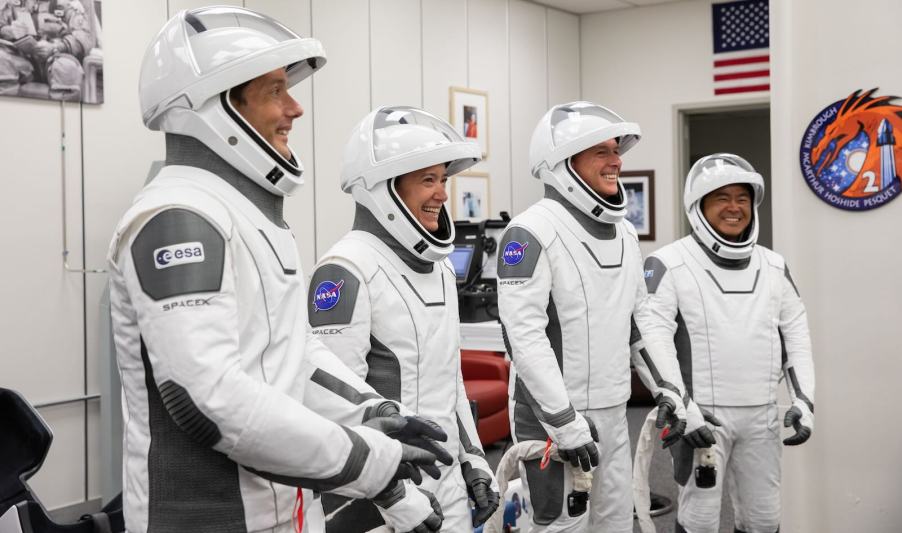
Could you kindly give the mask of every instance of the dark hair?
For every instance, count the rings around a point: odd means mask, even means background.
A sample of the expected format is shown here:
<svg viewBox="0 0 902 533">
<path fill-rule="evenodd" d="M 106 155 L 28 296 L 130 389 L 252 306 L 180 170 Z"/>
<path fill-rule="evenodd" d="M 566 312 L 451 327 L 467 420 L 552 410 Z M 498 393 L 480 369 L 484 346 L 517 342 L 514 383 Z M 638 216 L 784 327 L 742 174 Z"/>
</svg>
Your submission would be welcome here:
<svg viewBox="0 0 902 533">
<path fill-rule="evenodd" d="M 247 87 L 253 80 L 249 80 L 232 88 L 229 93 L 229 94 L 233 107 L 236 103 L 242 105 L 247 105 L 247 102 L 244 96 L 244 92 Z"/>
</svg>

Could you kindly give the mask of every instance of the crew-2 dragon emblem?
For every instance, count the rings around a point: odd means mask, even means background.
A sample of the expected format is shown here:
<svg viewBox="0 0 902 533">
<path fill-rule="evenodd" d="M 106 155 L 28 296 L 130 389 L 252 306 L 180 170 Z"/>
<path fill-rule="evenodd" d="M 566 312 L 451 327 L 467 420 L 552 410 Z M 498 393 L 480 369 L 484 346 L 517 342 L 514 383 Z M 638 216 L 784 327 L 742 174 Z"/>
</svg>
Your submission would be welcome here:
<svg viewBox="0 0 902 533">
<path fill-rule="evenodd" d="M 522 243 L 522 244 L 516 241 L 509 241 L 504 248 L 502 256 L 504 263 L 509 266 L 513 266 L 518 264 L 525 258 L 525 250 L 529 244 L 528 242 Z"/>
<path fill-rule="evenodd" d="M 837 208 L 856 211 L 876 208 L 897 197 L 902 189 L 897 162 L 902 162 L 902 146 L 897 141 L 897 135 L 902 136 L 902 106 L 893 104 L 897 96 L 873 96 L 877 88 L 862 93 L 858 89 L 845 99 L 833 103 L 820 112 L 809 125 L 803 137 L 800 149 L 801 169 L 806 182 L 818 197 Z"/>
<path fill-rule="evenodd" d="M 329 310 L 335 307 L 339 302 L 341 294 L 341 289 L 344 284 L 344 280 L 339 280 L 337 283 L 332 281 L 327 280 L 320 283 L 314 292 L 313 303 L 316 312 Z"/>
</svg>

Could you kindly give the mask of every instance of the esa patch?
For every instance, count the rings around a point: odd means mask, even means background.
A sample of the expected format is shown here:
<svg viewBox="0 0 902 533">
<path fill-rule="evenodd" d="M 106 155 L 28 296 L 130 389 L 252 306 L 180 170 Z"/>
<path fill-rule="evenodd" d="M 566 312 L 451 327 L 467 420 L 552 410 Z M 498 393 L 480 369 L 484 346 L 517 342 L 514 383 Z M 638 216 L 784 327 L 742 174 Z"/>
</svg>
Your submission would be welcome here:
<svg viewBox="0 0 902 533">
<path fill-rule="evenodd" d="M 195 241 L 170 245 L 155 249 L 153 253 L 154 259 L 154 265 L 156 269 L 163 269 L 184 264 L 204 262 L 204 253 L 203 242 Z"/>
<path fill-rule="evenodd" d="M 155 301 L 180 295 L 220 291 L 224 268 L 225 240 L 216 228 L 198 213 L 183 208 L 171 208 L 158 213 L 144 225 L 132 243 L 131 253 L 137 275 L 143 291 Z"/>
</svg>

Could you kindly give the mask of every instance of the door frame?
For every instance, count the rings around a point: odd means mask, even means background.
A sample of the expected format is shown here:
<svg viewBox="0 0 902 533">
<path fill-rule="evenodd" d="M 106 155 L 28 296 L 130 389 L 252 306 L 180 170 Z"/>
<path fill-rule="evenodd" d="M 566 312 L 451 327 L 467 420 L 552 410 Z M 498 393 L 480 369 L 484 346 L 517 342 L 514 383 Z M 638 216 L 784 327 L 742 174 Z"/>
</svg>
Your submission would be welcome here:
<svg viewBox="0 0 902 533">
<path fill-rule="evenodd" d="M 731 99 L 720 101 L 710 101 L 691 103 L 675 104 L 672 109 L 674 129 L 673 133 L 674 145 L 674 175 L 677 181 L 673 186 L 674 227 L 678 229 L 678 238 L 691 232 L 688 221 L 684 215 L 683 202 L 683 191 L 685 183 L 685 177 L 688 172 L 690 163 L 689 144 L 689 117 L 694 115 L 724 113 L 740 111 L 772 109 L 770 95 L 761 97 Z M 773 130 L 773 120 L 770 126 Z"/>
</svg>

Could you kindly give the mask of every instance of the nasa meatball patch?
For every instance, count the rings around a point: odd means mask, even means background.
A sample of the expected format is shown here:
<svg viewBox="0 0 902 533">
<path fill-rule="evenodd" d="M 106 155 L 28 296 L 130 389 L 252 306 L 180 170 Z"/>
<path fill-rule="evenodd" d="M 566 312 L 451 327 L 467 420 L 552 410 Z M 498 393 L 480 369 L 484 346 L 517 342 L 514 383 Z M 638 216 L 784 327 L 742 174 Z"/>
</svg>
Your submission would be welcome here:
<svg viewBox="0 0 902 533">
<path fill-rule="evenodd" d="M 130 247 L 137 275 L 143 291 L 155 301 L 185 294 L 216 292 L 220 290 L 224 264 L 225 240 L 218 230 L 200 214 L 184 209 L 167 209 L 154 216 L 141 230 Z"/>
<path fill-rule="evenodd" d="M 538 240 L 526 228 L 514 226 L 508 229 L 502 237 L 498 257 L 497 270 L 499 279 L 516 278 L 527 278 L 532 276 L 538 259 L 542 251 L 542 247 Z"/>
<path fill-rule="evenodd" d="M 308 316 L 309 323 L 314 328 L 327 325 L 345 325 L 351 323 L 359 289 L 360 282 L 356 276 L 344 267 L 333 263 L 326 263 L 317 268 L 312 278 L 308 294 L 310 309 Z M 314 335 L 319 332 L 314 329 Z"/>
</svg>

